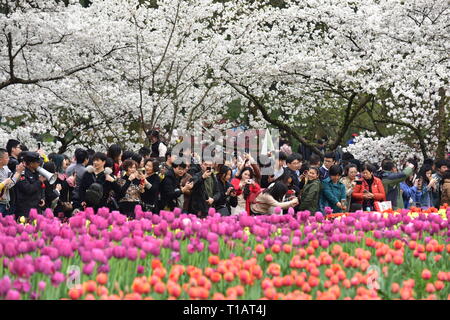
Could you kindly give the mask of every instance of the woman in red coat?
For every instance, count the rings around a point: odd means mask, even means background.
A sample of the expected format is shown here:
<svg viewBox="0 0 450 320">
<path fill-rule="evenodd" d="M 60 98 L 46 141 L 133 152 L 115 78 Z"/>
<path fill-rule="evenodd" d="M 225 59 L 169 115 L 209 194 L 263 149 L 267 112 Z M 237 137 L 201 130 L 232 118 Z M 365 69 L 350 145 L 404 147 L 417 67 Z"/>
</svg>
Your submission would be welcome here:
<svg viewBox="0 0 450 320">
<path fill-rule="evenodd" d="M 386 196 L 384 188 L 381 180 L 373 175 L 375 168 L 369 164 L 364 164 L 362 174 L 363 179 L 362 179 L 361 183 L 357 183 L 352 194 L 352 203 L 362 204 L 362 209 L 366 211 L 372 211 L 374 208 L 374 201 L 385 201 Z"/>
<path fill-rule="evenodd" d="M 250 194 L 254 193 L 255 194 L 259 193 L 261 189 L 260 185 L 255 181 L 255 175 L 253 169 L 250 167 L 244 167 L 241 171 L 239 175 L 231 181 L 232 184 L 236 191 L 236 194 L 238 198 L 238 203 L 237 207 L 233 209 L 233 214 L 238 215 L 244 210 L 250 215 Z"/>
</svg>

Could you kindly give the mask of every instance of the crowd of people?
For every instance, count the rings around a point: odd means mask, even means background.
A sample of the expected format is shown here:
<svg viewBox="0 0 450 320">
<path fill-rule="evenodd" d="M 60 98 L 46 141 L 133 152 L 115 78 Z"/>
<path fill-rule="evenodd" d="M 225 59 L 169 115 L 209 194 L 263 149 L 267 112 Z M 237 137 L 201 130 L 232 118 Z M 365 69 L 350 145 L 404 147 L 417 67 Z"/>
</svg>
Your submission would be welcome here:
<svg viewBox="0 0 450 320">
<path fill-rule="evenodd" d="M 67 155 L 52 153 L 47 155 L 40 149 L 35 152 L 29 151 L 19 140 L 10 139 L 5 148 L 0 148 L 0 214 L 28 217 L 31 208 L 35 208 L 42 213 L 49 207 L 63 220 L 88 207 L 96 209 L 103 207 L 119 211 L 133 219 L 137 204 L 147 211 L 172 210 L 176 207 L 204 218 L 212 207 L 223 216 L 240 214 L 244 211 L 251 215 L 288 213 L 289 208 L 299 211 L 308 210 L 312 212 L 320 211 L 327 214 L 360 210 L 368 211 L 379 210 L 380 203 L 388 201 L 392 208 L 427 207 L 438 207 L 446 203 L 450 205 L 450 161 L 446 159 L 439 160 L 427 159 L 419 166 L 417 159 L 410 159 L 403 164 L 397 163 L 392 159 L 384 159 L 381 164 L 362 162 L 349 153 L 336 154 L 331 151 L 323 155 L 311 154 L 306 161 L 301 153 L 294 153 L 283 145 L 275 154 L 269 153 L 269 157 L 275 156 L 272 174 L 262 174 L 262 166 L 250 155 L 245 153 L 226 159 L 222 164 L 210 159 L 202 159 L 196 154 L 181 155 L 172 153 L 159 138 L 157 130 L 152 135 L 151 148 L 143 147 L 137 152 L 123 149 L 117 144 L 110 145 L 106 153 L 82 148 L 76 150 L 71 159 Z M 42 174 L 41 168 L 50 173 L 46 176 Z"/>
</svg>

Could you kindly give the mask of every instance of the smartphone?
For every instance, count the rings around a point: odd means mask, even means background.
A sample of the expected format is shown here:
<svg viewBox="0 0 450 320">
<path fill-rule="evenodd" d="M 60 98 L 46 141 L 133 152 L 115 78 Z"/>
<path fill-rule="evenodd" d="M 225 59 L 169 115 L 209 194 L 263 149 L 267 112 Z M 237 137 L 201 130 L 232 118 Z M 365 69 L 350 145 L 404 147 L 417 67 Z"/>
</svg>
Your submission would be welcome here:
<svg viewBox="0 0 450 320">
<path fill-rule="evenodd" d="M 41 143 L 38 142 L 37 147 L 38 145 L 38 150 L 42 149 L 41 148 Z"/>
<path fill-rule="evenodd" d="M 213 169 L 211 167 L 207 167 L 206 170 L 207 171 L 211 171 Z"/>
<path fill-rule="evenodd" d="M 363 190 L 363 193 L 369 193 L 369 191 L 367 190 Z"/>
<path fill-rule="evenodd" d="M 356 180 L 356 185 L 362 185 L 362 181 L 360 180 Z"/>
</svg>

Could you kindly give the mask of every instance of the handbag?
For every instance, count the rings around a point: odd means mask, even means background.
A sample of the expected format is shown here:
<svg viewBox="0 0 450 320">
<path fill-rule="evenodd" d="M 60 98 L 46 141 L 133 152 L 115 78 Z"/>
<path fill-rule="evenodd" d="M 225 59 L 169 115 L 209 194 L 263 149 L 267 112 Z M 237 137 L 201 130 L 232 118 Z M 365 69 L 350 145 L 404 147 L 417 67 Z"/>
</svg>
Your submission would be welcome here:
<svg viewBox="0 0 450 320">
<path fill-rule="evenodd" d="M 223 206 L 221 207 L 216 209 L 217 212 L 220 213 L 221 216 L 230 216 L 231 214 L 228 208 L 229 207 Z"/>
<path fill-rule="evenodd" d="M 374 204 L 375 210 L 379 212 L 382 212 L 386 210 L 392 209 L 392 202 L 390 201 L 375 201 Z"/>
<path fill-rule="evenodd" d="M 64 201 L 66 202 L 60 201 L 61 211 L 65 213 L 67 212 L 71 212 L 73 209 L 73 205 L 70 200 L 70 191 L 68 188 L 67 193 L 67 199 L 70 201 Z"/>
</svg>

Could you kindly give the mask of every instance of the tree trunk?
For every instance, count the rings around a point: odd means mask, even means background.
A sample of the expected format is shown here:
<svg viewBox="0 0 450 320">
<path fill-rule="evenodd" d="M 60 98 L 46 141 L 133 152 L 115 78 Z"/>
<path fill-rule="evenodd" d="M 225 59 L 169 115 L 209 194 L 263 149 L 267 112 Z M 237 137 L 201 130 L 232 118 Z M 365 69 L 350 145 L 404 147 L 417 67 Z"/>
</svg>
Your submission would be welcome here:
<svg viewBox="0 0 450 320">
<path fill-rule="evenodd" d="M 436 153 L 436 159 L 445 159 L 446 146 L 450 133 L 450 126 L 449 121 L 447 113 L 448 113 L 448 105 L 449 99 L 445 95 L 445 89 L 441 87 L 439 90 L 440 99 L 438 103 L 438 114 L 437 118 L 438 122 L 438 128 L 437 132 L 438 138 L 438 143 Z"/>
<path fill-rule="evenodd" d="M 359 103 L 356 106 L 354 110 L 352 110 L 353 103 L 356 96 L 354 93 L 349 100 L 346 111 L 343 124 L 342 125 L 333 144 L 331 146 L 331 150 L 335 150 L 341 144 L 342 140 L 348 129 L 355 119 L 359 113 L 372 98 L 372 95 L 366 95 L 360 99 Z"/>
</svg>

